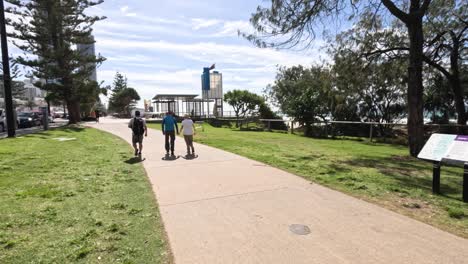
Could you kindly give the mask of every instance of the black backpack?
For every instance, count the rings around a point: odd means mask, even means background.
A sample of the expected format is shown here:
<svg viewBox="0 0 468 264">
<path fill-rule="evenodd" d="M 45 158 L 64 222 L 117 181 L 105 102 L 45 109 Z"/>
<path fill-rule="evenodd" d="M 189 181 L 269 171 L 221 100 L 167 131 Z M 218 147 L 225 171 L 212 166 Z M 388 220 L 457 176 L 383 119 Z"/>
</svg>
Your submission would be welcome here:
<svg viewBox="0 0 468 264">
<path fill-rule="evenodd" d="M 133 123 L 132 130 L 134 135 L 143 135 L 144 133 L 144 129 L 143 120 L 141 118 L 137 117 L 135 117 Z"/>
</svg>

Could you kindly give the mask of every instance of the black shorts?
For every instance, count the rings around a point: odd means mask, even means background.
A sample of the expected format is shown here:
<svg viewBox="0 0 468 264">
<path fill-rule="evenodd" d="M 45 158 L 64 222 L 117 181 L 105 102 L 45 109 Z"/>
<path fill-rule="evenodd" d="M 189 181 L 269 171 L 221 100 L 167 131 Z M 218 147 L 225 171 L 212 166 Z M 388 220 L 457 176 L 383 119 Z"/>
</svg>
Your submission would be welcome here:
<svg viewBox="0 0 468 264">
<path fill-rule="evenodd" d="M 141 135 L 137 135 L 133 134 L 132 139 L 132 143 L 134 144 L 138 143 L 142 144 L 143 140 L 143 137 L 145 136 Z"/>
</svg>

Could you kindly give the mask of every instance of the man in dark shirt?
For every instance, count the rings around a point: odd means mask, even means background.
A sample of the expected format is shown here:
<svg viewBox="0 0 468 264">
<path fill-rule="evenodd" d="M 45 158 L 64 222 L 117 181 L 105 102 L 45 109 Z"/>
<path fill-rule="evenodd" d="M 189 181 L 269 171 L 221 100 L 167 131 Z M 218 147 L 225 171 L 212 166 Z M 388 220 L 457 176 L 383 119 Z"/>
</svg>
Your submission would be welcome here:
<svg viewBox="0 0 468 264">
<path fill-rule="evenodd" d="M 137 111 L 135 113 L 135 117 L 130 120 L 128 124 L 128 127 L 132 129 L 132 144 L 134 148 L 135 152 L 135 156 L 140 155 L 141 157 L 141 154 L 143 146 L 143 134 L 146 138 L 147 134 L 147 130 L 146 121 L 142 118 L 140 117 L 140 113 L 141 112 Z M 137 147 L 137 143 L 139 144 L 139 148 Z"/>
</svg>

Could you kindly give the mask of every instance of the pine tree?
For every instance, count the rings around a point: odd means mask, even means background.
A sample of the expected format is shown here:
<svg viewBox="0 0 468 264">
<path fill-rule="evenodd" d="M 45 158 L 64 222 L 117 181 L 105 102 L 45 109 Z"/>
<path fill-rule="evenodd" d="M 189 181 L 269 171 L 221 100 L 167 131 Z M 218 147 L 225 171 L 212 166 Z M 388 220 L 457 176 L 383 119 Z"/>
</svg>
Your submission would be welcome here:
<svg viewBox="0 0 468 264">
<path fill-rule="evenodd" d="M 94 43 L 91 33 L 93 24 L 106 17 L 90 16 L 85 13 L 87 8 L 101 4 L 104 0 L 31 0 L 27 1 L 15 0 L 7 0 L 12 6 L 6 11 L 22 19 L 7 21 L 16 30 L 9 35 L 15 39 L 14 44 L 23 51 L 33 56 L 19 56 L 16 60 L 21 64 L 32 68 L 32 73 L 35 77 L 46 81 L 40 88 L 54 93 L 63 98 L 67 105 L 70 123 L 76 123 L 80 121 L 80 89 L 87 80 L 93 68 L 88 65 L 98 65 L 104 61 L 103 57 L 85 55 L 76 49 L 76 44 L 90 44 Z"/>
<path fill-rule="evenodd" d="M 112 88 L 111 87 L 112 94 L 109 100 L 109 110 L 120 113 L 124 111 L 124 105 L 122 101 L 121 103 L 121 98 L 120 94 L 128 88 L 127 82 L 127 78 L 122 74 L 120 72 L 116 72 Z"/>
<path fill-rule="evenodd" d="M 128 88 L 127 83 L 127 79 L 124 75 L 119 72 L 116 72 L 114 79 L 112 90 L 113 94 L 118 93 L 127 88 Z"/>
<path fill-rule="evenodd" d="M 12 94 L 13 98 L 17 99 L 21 99 L 25 98 L 25 86 L 24 82 L 20 81 L 17 81 L 18 78 L 20 74 L 20 70 L 19 69 L 18 64 L 13 61 L 10 62 L 11 67 L 10 70 L 11 70 L 12 86 Z M 3 78 L 3 74 L 0 74 L 0 97 L 4 97 L 4 89 Z M 3 67 L 4 66 L 0 65 L 0 72 L 3 72 Z"/>
</svg>

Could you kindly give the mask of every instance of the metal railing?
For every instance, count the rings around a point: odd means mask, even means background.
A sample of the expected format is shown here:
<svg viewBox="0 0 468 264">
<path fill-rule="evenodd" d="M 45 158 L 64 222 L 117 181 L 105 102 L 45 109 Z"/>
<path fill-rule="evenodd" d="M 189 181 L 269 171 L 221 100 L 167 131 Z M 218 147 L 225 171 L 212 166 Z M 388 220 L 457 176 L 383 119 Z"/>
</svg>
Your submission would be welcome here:
<svg viewBox="0 0 468 264">
<path fill-rule="evenodd" d="M 348 136 L 366 137 L 371 141 L 376 137 L 381 138 L 392 137 L 397 131 L 400 135 L 406 133 L 406 130 L 401 129 L 409 126 L 405 123 L 392 122 L 394 123 L 372 122 L 347 121 L 318 121 L 309 125 L 321 131 L 323 137 Z M 303 127 L 300 123 L 290 119 L 263 119 L 256 117 L 237 118 L 232 110 L 224 112 L 222 117 L 209 116 L 209 118 L 205 117 L 201 117 L 201 119 L 206 119 L 217 120 L 227 122 L 240 122 L 241 124 L 258 123 L 262 123 L 264 127 L 263 129 L 270 131 L 274 129 L 273 123 L 284 123 L 284 124 L 289 133 L 294 133 L 298 128 Z M 468 125 L 448 124 L 424 124 L 425 128 L 432 133 L 447 133 L 448 130 L 453 129 L 452 134 L 458 127 L 464 127 L 468 129 Z M 384 130 L 389 133 L 385 135 Z M 228 115 L 232 113 L 232 117 Z"/>
<path fill-rule="evenodd" d="M 333 132 L 334 126 L 345 125 L 364 126 L 368 126 L 368 132 L 367 136 L 371 142 L 377 133 L 382 133 L 382 130 L 392 131 L 399 127 L 403 128 L 408 126 L 407 124 L 394 122 L 393 123 L 371 122 L 349 121 L 318 121 L 311 124 L 312 127 L 316 127 L 323 128 L 325 135 L 325 137 L 329 137 Z M 468 128 L 468 125 L 450 124 L 424 124 L 424 127 L 434 133 L 440 132 L 447 133 L 447 130 L 453 129 L 457 129 L 461 127 Z M 267 123 L 266 128 L 271 131 L 272 122 L 281 122 L 285 123 L 288 127 L 290 132 L 294 134 L 294 129 L 300 127 L 300 124 L 290 119 L 259 119 L 259 121 Z M 386 135 L 380 135 L 380 137 L 386 137 Z M 359 130 L 362 132 L 362 129 L 356 129 Z"/>
<path fill-rule="evenodd" d="M 214 113 L 210 112 L 209 114 L 207 113 L 202 113 L 182 112 L 178 112 L 177 115 L 182 117 L 183 116 L 187 114 L 188 115 L 195 118 L 236 118 L 236 115 L 234 111 L 223 111 L 223 114 L 221 115 L 215 115 Z M 157 117 L 161 117 L 165 116 L 166 113 L 164 112 L 154 112 L 152 113 L 145 113 L 145 115 L 153 116 Z"/>
<path fill-rule="evenodd" d="M 396 123 L 370 122 L 348 121 L 323 121 L 319 122 L 315 122 L 311 125 L 317 125 L 325 126 L 337 124 L 352 125 L 362 125 L 369 126 L 369 132 L 368 137 L 371 142 L 375 134 L 374 129 L 384 127 L 388 130 L 392 130 L 396 127 L 406 127 L 409 125 L 405 123 Z M 450 124 L 424 124 L 424 127 L 429 128 L 433 133 L 440 132 L 442 128 L 459 128 L 461 127 L 468 128 L 468 125 Z M 327 129 L 325 129 L 327 138 L 328 136 Z M 386 135 L 381 135 L 384 137 Z"/>
</svg>

